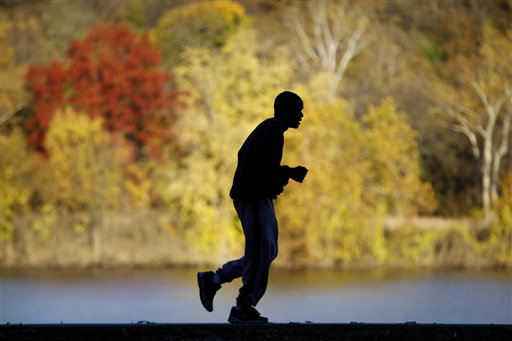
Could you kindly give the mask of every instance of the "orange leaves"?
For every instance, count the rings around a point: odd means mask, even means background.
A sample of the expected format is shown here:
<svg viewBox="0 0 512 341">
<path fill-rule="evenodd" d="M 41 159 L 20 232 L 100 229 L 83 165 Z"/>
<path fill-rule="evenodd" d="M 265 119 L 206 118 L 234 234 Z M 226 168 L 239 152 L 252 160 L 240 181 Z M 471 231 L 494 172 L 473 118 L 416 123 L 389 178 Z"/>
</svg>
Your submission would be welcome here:
<svg viewBox="0 0 512 341">
<path fill-rule="evenodd" d="M 43 150 L 44 135 L 54 111 L 64 105 L 69 104 L 93 117 L 102 117 L 106 128 L 113 132 L 121 132 L 140 149 L 154 137 L 160 138 L 165 137 L 173 121 L 172 110 L 176 105 L 176 92 L 166 93 L 163 86 L 171 79 L 168 74 L 159 70 L 160 53 L 146 36 L 136 36 L 125 25 L 115 24 L 110 26 L 98 25 L 91 27 L 85 40 L 71 42 L 67 54 L 68 62 L 65 68 L 60 62 L 54 62 L 47 66 L 33 66 L 26 77 L 27 85 L 34 97 L 33 106 L 36 113 L 30 124 L 33 131 L 29 138 L 33 147 Z M 166 110 L 165 121 L 157 112 Z M 156 124 L 160 129 L 153 129 Z"/>
<path fill-rule="evenodd" d="M 35 114 L 26 121 L 26 128 L 29 133 L 28 140 L 29 146 L 38 150 L 43 150 L 42 142 L 52 116 L 54 110 L 64 104 L 64 86 L 66 79 L 66 72 L 61 63 L 54 61 L 46 67 L 31 66 L 26 75 L 26 82 L 28 90 L 33 96 L 33 102 L 32 104 Z"/>
</svg>

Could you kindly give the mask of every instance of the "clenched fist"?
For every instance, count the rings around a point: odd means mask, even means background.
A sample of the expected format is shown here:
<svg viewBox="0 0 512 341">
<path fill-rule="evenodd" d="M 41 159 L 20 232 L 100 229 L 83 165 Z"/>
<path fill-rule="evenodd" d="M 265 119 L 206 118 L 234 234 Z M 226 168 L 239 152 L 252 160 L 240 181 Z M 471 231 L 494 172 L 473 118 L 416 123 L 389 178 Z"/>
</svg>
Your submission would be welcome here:
<svg viewBox="0 0 512 341">
<path fill-rule="evenodd" d="M 308 171 L 308 169 L 302 166 L 296 166 L 298 167 L 291 168 L 290 171 L 290 178 L 297 182 L 302 183 Z"/>
</svg>

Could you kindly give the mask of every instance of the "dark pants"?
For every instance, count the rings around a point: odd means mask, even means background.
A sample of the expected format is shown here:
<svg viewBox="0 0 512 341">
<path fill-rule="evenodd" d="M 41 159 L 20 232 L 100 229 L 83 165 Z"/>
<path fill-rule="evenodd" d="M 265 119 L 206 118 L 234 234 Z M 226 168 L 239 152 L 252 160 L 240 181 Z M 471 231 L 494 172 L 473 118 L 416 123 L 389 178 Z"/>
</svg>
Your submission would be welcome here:
<svg viewBox="0 0 512 341">
<path fill-rule="evenodd" d="M 216 271 L 216 275 L 221 279 L 223 283 L 230 282 L 237 278 L 242 277 L 243 285 L 240 290 L 237 300 L 237 305 L 248 305 L 255 306 L 265 293 L 267 286 L 270 266 L 273 260 L 277 257 L 278 249 L 278 226 L 272 199 L 261 199 L 253 201 L 245 201 L 238 199 L 234 199 L 234 205 L 243 227 L 245 239 L 245 252 L 242 258 L 228 262 Z"/>
</svg>

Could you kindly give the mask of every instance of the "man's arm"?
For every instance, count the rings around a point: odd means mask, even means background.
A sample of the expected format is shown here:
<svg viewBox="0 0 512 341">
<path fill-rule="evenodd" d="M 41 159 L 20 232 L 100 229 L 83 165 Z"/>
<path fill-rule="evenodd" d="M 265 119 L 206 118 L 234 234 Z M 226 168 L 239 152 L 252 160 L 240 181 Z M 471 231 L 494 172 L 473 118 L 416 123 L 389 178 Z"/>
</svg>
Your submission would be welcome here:
<svg viewBox="0 0 512 341">
<path fill-rule="evenodd" d="M 284 188 L 288 183 L 289 179 L 292 179 L 297 182 L 302 183 L 308 171 L 305 167 L 301 166 L 295 167 L 290 167 L 286 165 L 281 165 L 282 155 L 284 144 L 284 140 L 282 135 L 277 135 L 265 139 L 265 158 L 269 163 L 269 179 L 272 190 L 272 196 L 274 197 L 283 192 Z"/>
<path fill-rule="evenodd" d="M 296 166 L 298 167 L 290 168 L 289 169 L 289 174 L 290 174 L 289 178 L 290 178 L 297 182 L 302 183 L 308 171 L 308 169 L 302 166 Z"/>
</svg>

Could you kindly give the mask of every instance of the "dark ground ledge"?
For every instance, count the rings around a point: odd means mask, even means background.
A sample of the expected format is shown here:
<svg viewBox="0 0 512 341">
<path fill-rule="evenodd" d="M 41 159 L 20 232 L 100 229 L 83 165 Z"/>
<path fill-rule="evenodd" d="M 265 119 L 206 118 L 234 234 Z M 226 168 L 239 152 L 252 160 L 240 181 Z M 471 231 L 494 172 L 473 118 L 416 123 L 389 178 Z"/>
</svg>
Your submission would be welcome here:
<svg viewBox="0 0 512 341">
<path fill-rule="evenodd" d="M 92 324 L 0 325 L 0 340 L 51 340 L 55 341 L 66 340 L 176 340 L 412 340 L 497 340 L 501 341 L 512 340 L 512 325 L 481 325 L 467 324 L 463 325 L 406 323 L 402 324 L 365 324 L 361 323 L 337 324 L 298 323 L 280 324 L 252 325 L 209 324 Z"/>
</svg>

